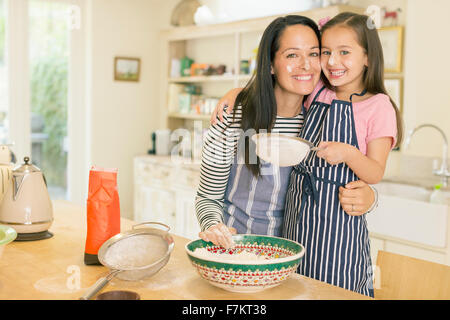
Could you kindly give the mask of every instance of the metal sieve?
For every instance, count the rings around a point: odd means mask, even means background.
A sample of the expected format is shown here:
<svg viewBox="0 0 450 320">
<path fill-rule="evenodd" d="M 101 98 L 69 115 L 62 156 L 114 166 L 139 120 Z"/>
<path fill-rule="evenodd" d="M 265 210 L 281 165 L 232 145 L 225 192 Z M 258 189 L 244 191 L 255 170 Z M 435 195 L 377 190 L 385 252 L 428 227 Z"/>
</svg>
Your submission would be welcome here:
<svg viewBox="0 0 450 320">
<path fill-rule="evenodd" d="M 91 287 L 87 291 L 80 299 L 83 300 L 89 300 L 97 293 L 112 279 L 116 276 L 120 279 L 130 281 L 137 281 L 151 276 L 158 272 L 163 267 L 167 264 L 174 247 L 174 243 L 173 239 L 168 232 L 171 228 L 163 223 L 155 222 L 144 222 L 133 226 L 131 230 L 115 235 L 104 243 L 100 248 L 98 253 L 98 257 L 101 264 L 110 269 L 110 272 L 105 276 L 101 278 Z M 130 252 L 124 249 L 127 242 L 139 240 L 151 242 L 152 248 L 146 251 L 145 256 L 150 262 L 144 265 L 138 266 L 127 265 L 125 260 L 121 263 L 113 265 L 110 263 L 112 259 L 106 259 L 111 250 L 115 250 L 115 252 L 123 253 L 125 257 L 130 256 Z M 160 225 L 168 230 L 164 230 L 150 227 L 142 228 L 136 228 L 145 225 Z"/>
<path fill-rule="evenodd" d="M 256 145 L 256 155 L 263 160 L 277 166 L 282 167 L 294 166 L 298 164 L 307 156 L 310 151 L 318 151 L 322 149 L 314 146 L 311 142 L 301 138 L 277 133 L 260 133 L 252 136 L 253 143 L 254 141 Z"/>
</svg>

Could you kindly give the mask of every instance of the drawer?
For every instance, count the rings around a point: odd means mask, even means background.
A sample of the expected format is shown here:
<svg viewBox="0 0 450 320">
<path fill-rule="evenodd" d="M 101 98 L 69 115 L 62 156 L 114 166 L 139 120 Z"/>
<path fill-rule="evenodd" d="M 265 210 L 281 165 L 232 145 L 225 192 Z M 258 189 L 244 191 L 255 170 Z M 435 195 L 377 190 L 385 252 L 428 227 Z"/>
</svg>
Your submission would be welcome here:
<svg viewBox="0 0 450 320">
<path fill-rule="evenodd" d="M 182 168 L 178 170 L 177 175 L 176 186 L 178 187 L 182 187 L 188 189 L 192 189 L 196 190 L 199 184 L 200 178 L 200 172 L 198 171 L 188 169 L 184 168 Z"/>
<path fill-rule="evenodd" d="M 172 175 L 174 175 L 174 169 L 172 166 L 141 161 L 135 164 L 135 182 L 146 182 L 150 183 L 152 182 L 163 183 L 172 178 Z"/>
</svg>

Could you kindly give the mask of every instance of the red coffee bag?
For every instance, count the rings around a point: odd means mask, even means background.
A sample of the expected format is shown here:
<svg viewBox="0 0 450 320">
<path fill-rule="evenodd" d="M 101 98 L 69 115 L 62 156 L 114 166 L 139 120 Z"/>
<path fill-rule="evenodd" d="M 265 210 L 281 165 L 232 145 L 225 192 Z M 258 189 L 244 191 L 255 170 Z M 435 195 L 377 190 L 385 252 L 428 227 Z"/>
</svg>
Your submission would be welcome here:
<svg viewBox="0 0 450 320">
<path fill-rule="evenodd" d="M 89 176 L 89 189 L 87 203 L 87 232 L 84 261 L 86 265 L 95 265 L 100 264 L 97 254 L 99 249 L 104 242 L 116 234 L 120 233 L 120 208 L 119 197 L 117 187 L 117 169 L 108 169 L 92 167 Z"/>
</svg>

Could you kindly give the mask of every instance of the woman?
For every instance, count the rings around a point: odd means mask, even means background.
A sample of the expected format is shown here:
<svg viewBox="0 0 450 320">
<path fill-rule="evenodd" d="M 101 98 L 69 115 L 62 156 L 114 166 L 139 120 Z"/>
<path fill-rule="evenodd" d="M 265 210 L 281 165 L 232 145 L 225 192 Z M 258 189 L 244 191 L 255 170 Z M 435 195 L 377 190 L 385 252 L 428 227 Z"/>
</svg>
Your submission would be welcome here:
<svg viewBox="0 0 450 320">
<path fill-rule="evenodd" d="M 292 167 L 280 168 L 264 162 L 255 156 L 249 137 L 257 132 L 271 132 L 294 136 L 298 136 L 303 123 L 301 108 L 304 97 L 312 92 L 321 75 L 320 60 L 320 35 L 317 25 L 311 19 L 301 16 L 292 15 L 276 19 L 266 28 L 260 43 L 257 60 L 257 72 L 238 96 L 232 116 L 224 113 L 224 121 L 214 124 L 208 132 L 203 148 L 201 170 L 201 178 L 196 199 L 196 211 L 202 232 L 198 235 L 203 239 L 228 248 L 233 245 L 231 234 L 236 233 L 266 234 L 276 236 L 282 235 L 285 200 Z M 340 194 L 341 203 L 346 210 L 357 202 L 364 213 L 374 201 L 374 193 L 364 182 L 356 182 L 350 186 L 358 190 L 347 190 L 343 188 Z M 245 144 L 248 139 L 251 144 Z"/>
</svg>

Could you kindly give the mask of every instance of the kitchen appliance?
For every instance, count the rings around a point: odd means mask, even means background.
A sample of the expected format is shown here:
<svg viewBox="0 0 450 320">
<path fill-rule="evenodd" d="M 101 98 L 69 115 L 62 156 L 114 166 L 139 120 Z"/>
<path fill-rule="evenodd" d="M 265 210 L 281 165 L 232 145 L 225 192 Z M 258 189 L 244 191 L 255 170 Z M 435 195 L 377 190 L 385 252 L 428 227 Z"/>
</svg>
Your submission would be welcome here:
<svg viewBox="0 0 450 320">
<path fill-rule="evenodd" d="M 275 133 L 261 133 L 253 136 L 252 139 L 256 146 L 256 153 L 258 157 L 265 161 L 281 167 L 293 166 L 298 164 L 307 156 L 310 151 L 319 151 L 321 148 L 314 147 L 312 143 L 301 138 Z"/>
<path fill-rule="evenodd" d="M 156 134 L 154 131 L 151 135 L 152 147 L 153 148 L 149 149 L 147 153 L 151 155 L 157 154 L 156 153 Z"/>
<path fill-rule="evenodd" d="M 167 264 L 174 247 L 174 240 L 168 232 L 171 228 L 163 223 L 155 222 L 145 222 L 133 226 L 131 230 L 115 235 L 105 242 L 100 248 L 98 254 L 99 261 L 111 271 L 105 276 L 100 278 L 79 300 L 89 300 L 116 276 L 120 279 L 128 281 L 135 281 L 150 277 L 156 273 Z M 158 225 L 163 226 L 165 230 L 151 227 L 137 228 L 145 225 Z"/>
<path fill-rule="evenodd" d="M 51 237 L 52 235 L 48 230 L 52 224 L 53 220 L 53 209 L 47 188 L 45 178 L 41 170 L 31 163 L 29 157 L 25 157 L 23 164 L 18 166 L 12 170 L 11 182 L 7 186 L 3 199 L 0 204 L 0 223 L 14 228 L 18 234 L 17 240 L 38 240 Z"/>
<path fill-rule="evenodd" d="M 168 129 L 164 130 L 156 130 L 155 132 L 156 138 L 156 142 L 155 140 L 156 145 L 155 149 L 156 155 L 163 156 L 165 156 L 170 155 L 172 143 L 171 142 L 171 131 Z"/>
</svg>

